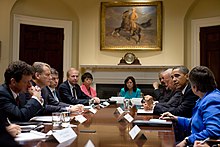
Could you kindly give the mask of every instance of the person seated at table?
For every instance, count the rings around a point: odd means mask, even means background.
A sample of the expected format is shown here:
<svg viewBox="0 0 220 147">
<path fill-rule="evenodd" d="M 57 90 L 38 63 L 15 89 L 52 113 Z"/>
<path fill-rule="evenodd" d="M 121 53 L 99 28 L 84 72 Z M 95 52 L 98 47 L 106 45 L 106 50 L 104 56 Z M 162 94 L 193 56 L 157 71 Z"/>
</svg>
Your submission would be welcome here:
<svg viewBox="0 0 220 147">
<path fill-rule="evenodd" d="M 53 78 L 51 78 L 49 86 L 46 86 L 47 91 L 48 90 L 50 97 L 54 98 L 57 102 L 61 102 L 61 97 L 60 99 L 59 93 L 57 89 L 57 88 L 59 81 L 59 74 L 57 70 L 53 68 L 51 68 L 51 77 Z"/>
<path fill-rule="evenodd" d="M 197 66 L 192 69 L 189 74 L 189 78 L 191 85 L 193 93 L 199 97 L 194 108 L 193 109 L 193 114 L 191 118 L 187 118 L 173 115 L 169 112 L 166 112 L 162 114 L 161 119 L 167 119 L 167 117 L 172 120 L 176 121 L 178 129 L 181 130 L 187 134 L 187 137 L 178 144 L 176 145 L 179 147 L 183 147 L 189 145 L 193 145 L 196 140 L 203 140 L 209 137 L 210 138 L 219 138 L 220 136 L 220 92 L 217 88 L 217 86 L 214 75 L 210 69 L 204 66 Z"/>
<path fill-rule="evenodd" d="M 175 67 L 173 68 L 171 76 L 174 83 L 175 89 L 176 87 L 175 93 L 167 103 L 162 103 L 150 104 L 150 106 L 147 102 L 147 99 L 146 102 L 142 105 L 144 105 L 144 109 L 149 110 L 153 110 L 153 113 L 159 115 L 165 112 L 170 112 L 175 115 L 187 117 L 191 117 L 192 115 L 192 110 L 195 105 L 196 101 L 198 98 L 192 91 L 191 86 L 188 80 L 188 75 L 189 69 L 184 66 L 178 66 L 180 67 Z"/>
<path fill-rule="evenodd" d="M 32 67 L 28 64 L 26 62 L 20 61 L 15 61 L 11 63 L 10 63 L 4 74 L 5 79 L 5 83 L 0 86 L 0 112 L 5 115 L 5 117 L 12 121 L 28 121 L 33 117 L 42 109 L 43 109 L 43 100 L 40 94 L 41 94 L 40 90 L 36 87 L 33 87 L 31 84 L 32 76 L 34 72 Z M 28 91 L 30 92 L 30 96 L 28 102 L 24 94 L 24 93 Z"/>
<path fill-rule="evenodd" d="M 92 97 L 92 98 L 88 96 L 83 92 L 78 84 L 79 76 L 79 71 L 74 68 L 70 68 L 67 72 L 67 80 L 65 81 L 61 84 L 60 85 L 58 90 L 61 98 L 63 102 L 70 104 L 81 104 L 88 105 L 90 100 L 90 99 L 94 100 L 94 103 L 100 103 L 100 99 L 97 97 Z"/>
<path fill-rule="evenodd" d="M 133 76 L 128 76 L 124 81 L 124 88 L 121 88 L 119 95 L 119 96 L 124 97 L 127 99 L 136 98 L 141 98 L 141 90 L 138 88 L 137 87 L 135 79 Z"/>
<path fill-rule="evenodd" d="M 72 112 L 83 111 L 84 106 L 82 105 L 71 105 L 63 102 L 59 102 L 54 99 L 50 94 L 50 91 L 45 87 L 50 85 L 50 81 L 52 80 L 50 64 L 49 66 L 47 63 L 39 62 L 34 62 L 33 67 L 35 72 L 33 76 L 32 85 L 37 86 L 41 89 L 41 95 L 44 100 L 45 104 L 44 105 L 44 110 L 39 113 L 39 115 L 51 114 L 53 112 L 57 112 L 68 111 Z"/>
<path fill-rule="evenodd" d="M 175 89 L 172 78 L 171 77 L 172 70 L 170 67 L 169 69 L 162 71 L 159 73 L 159 79 L 161 84 L 157 83 L 159 82 L 154 82 L 153 84 L 154 90 L 153 92 L 154 96 L 153 97 L 154 101 L 163 102 L 168 102 L 173 95 L 173 93 Z"/>
<path fill-rule="evenodd" d="M 88 96 L 92 98 L 92 97 L 96 97 L 97 95 L 96 90 L 92 87 L 91 86 L 93 79 L 93 77 L 91 73 L 87 72 L 85 73 L 81 76 L 82 85 L 80 86 L 82 91 L 83 92 Z"/>
<path fill-rule="evenodd" d="M 10 147 L 10 146 L 12 147 L 16 147 L 20 146 L 14 139 L 15 136 L 21 133 L 21 129 L 19 125 L 13 124 L 8 124 L 7 120 L 6 119 L 2 113 L 0 111 L 0 117 L 1 115 L 0 120 L 0 142 L 1 146 Z"/>
</svg>

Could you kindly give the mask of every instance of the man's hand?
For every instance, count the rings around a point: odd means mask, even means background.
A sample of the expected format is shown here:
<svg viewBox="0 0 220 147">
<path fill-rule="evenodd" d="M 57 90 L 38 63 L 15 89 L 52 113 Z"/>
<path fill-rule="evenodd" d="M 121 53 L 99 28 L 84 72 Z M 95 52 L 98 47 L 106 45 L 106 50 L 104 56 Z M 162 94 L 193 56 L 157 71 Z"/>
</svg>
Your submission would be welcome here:
<svg viewBox="0 0 220 147">
<path fill-rule="evenodd" d="M 84 110 L 84 105 L 80 104 L 76 104 L 78 105 L 70 105 L 70 107 L 69 111 L 72 112 L 83 112 Z"/>
<path fill-rule="evenodd" d="M 173 120 L 177 121 L 179 119 L 177 118 L 179 117 L 175 116 L 169 112 L 166 112 L 162 114 L 159 119 L 166 119 Z"/>
<path fill-rule="evenodd" d="M 100 99 L 98 97 L 94 97 L 91 99 L 94 99 L 94 103 L 100 103 Z"/>
<path fill-rule="evenodd" d="M 154 89 L 159 89 L 159 83 L 158 82 L 154 82 L 153 85 Z"/>
<path fill-rule="evenodd" d="M 149 95 L 145 95 L 147 96 L 144 96 L 144 101 L 143 105 L 145 110 L 152 110 L 154 105 L 153 104 L 153 97 Z"/>
<path fill-rule="evenodd" d="M 31 95 L 37 97 L 42 103 L 43 99 L 42 101 L 41 91 L 40 87 L 36 86 L 33 86 L 29 88 L 28 91 Z"/>
<path fill-rule="evenodd" d="M 10 134 L 14 137 L 17 137 L 15 136 L 21 133 L 21 129 L 19 125 L 14 124 L 10 124 L 10 125 L 6 127 L 6 129 L 9 133 Z"/>
</svg>

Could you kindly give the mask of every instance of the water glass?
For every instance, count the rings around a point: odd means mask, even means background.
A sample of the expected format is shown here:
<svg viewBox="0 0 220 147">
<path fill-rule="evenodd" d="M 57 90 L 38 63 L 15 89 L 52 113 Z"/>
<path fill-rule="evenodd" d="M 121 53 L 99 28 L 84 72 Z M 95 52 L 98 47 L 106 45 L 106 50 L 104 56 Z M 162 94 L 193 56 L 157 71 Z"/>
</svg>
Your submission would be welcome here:
<svg viewBox="0 0 220 147">
<path fill-rule="evenodd" d="M 129 111 L 130 105 L 130 99 L 124 99 L 124 111 L 127 112 Z"/>
<path fill-rule="evenodd" d="M 89 102 L 89 106 L 93 106 L 95 102 L 95 100 L 94 99 L 90 99 Z"/>
<path fill-rule="evenodd" d="M 53 112 L 52 115 L 52 120 L 53 130 L 61 129 L 60 128 L 62 120 L 61 117 L 61 113 L 59 112 Z"/>
<path fill-rule="evenodd" d="M 70 112 L 68 111 L 64 112 L 62 112 L 62 127 L 69 127 L 70 125 L 70 120 L 71 120 L 70 116 Z"/>
</svg>

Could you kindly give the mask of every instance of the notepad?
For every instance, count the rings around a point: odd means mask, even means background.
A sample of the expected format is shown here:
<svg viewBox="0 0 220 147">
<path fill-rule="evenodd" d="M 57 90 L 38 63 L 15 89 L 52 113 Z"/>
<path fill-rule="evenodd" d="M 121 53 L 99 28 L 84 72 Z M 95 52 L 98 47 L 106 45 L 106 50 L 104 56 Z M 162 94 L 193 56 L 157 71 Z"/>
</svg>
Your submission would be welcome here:
<svg viewBox="0 0 220 147">
<path fill-rule="evenodd" d="M 47 137 L 45 133 L 43 133 L 35 131 L 31 131 L 27 133 L 22 133 L 16 136 L 15 140 L 18 141 L 22 141 L 37 140 L 46 139 Z"/>
<path fill-rule="evenodd" d="M 121 104 L 123 104 L 125 97 L 112 97 L 111 96 L 110 101 L 116 101 L 116 103 Z"/>
<path fill-rule="evenodd" d="M 131 101 L 132 104 L 135 105 L 140 105 L 138 106 L 142 105 L 141 100 L 142 102 L 142 98 L 132 98 Z"/>
<path fill-rule="evenodd" d="M 34 121 L 47 122 L 52 122 L 52 116 L 37 116 L 32 118 L 31 117 L 30 121 Z"/>
<path fill-rule="evenodd" d="M 142 115 L 153 114 L 153 110 L 149 110 L 139 109 L 137 111 L 137 115 Z"/>
<path fill-rule="evenodd" d="M 133 121 L 133 125 L 144 126 L 154 126 L 157 127 L 155 126 L 160 127 L 171 127 L 172 126 L 172 122 L 164 120 L 154 119 L 150 119 L 152 120 L 137 120 Z"/>
</svg>

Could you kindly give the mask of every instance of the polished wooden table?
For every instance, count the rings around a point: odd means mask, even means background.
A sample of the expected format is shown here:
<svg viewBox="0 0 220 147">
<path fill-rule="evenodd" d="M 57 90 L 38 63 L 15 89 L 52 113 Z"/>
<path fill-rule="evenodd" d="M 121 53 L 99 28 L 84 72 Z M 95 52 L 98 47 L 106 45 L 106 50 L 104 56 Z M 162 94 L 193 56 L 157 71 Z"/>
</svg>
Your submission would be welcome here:
<svg viewBox="0 0 220 147">
<path fill-rule="evenodd" d="M 74 120 L 70 123 L 74 124 L 78 124 L 77 128 L 73 128 L 77 135 L 77 138 L 72 142 L 70 146 L 79 147 L 83 147 L 90 139 L 96 147 L 123 147 L 132 146 L 155 147 L 170 147 L 175 146 L 175 137 L 173 127 L 140 127 L 147 137 L 147 140 L 140 137 L 132 140 L 128 132 L 132 129 L 133 125 L 124 119 L 118 122 L 119 114 L 114 113 L 118 106 L 112 105 L 105 108 L 99 109 L 97 113 L 94 114 L 90 112 L 87 112 L 83 114 L 88 120 L 82 124 L 80 124 Z M 51 147 L 56 146 L 59 144 L 56 140 L 42 141 L 32 141 L 18 142 L 21 144 L 28 147 L 30 146 Z M 136 110 L 131 108 L 130 113 L 135 119 L 142 120 L 147 120 L 153 118 L 158 118 L 158 116 L 150 115 L 136 115 Z M 81 133 L 80 130 L 95 130 L 95 133 Z M 49 126 L 45 125 L 44 131 L 46 132 L 51 128 L 50 124 Z"/>
</svg>

